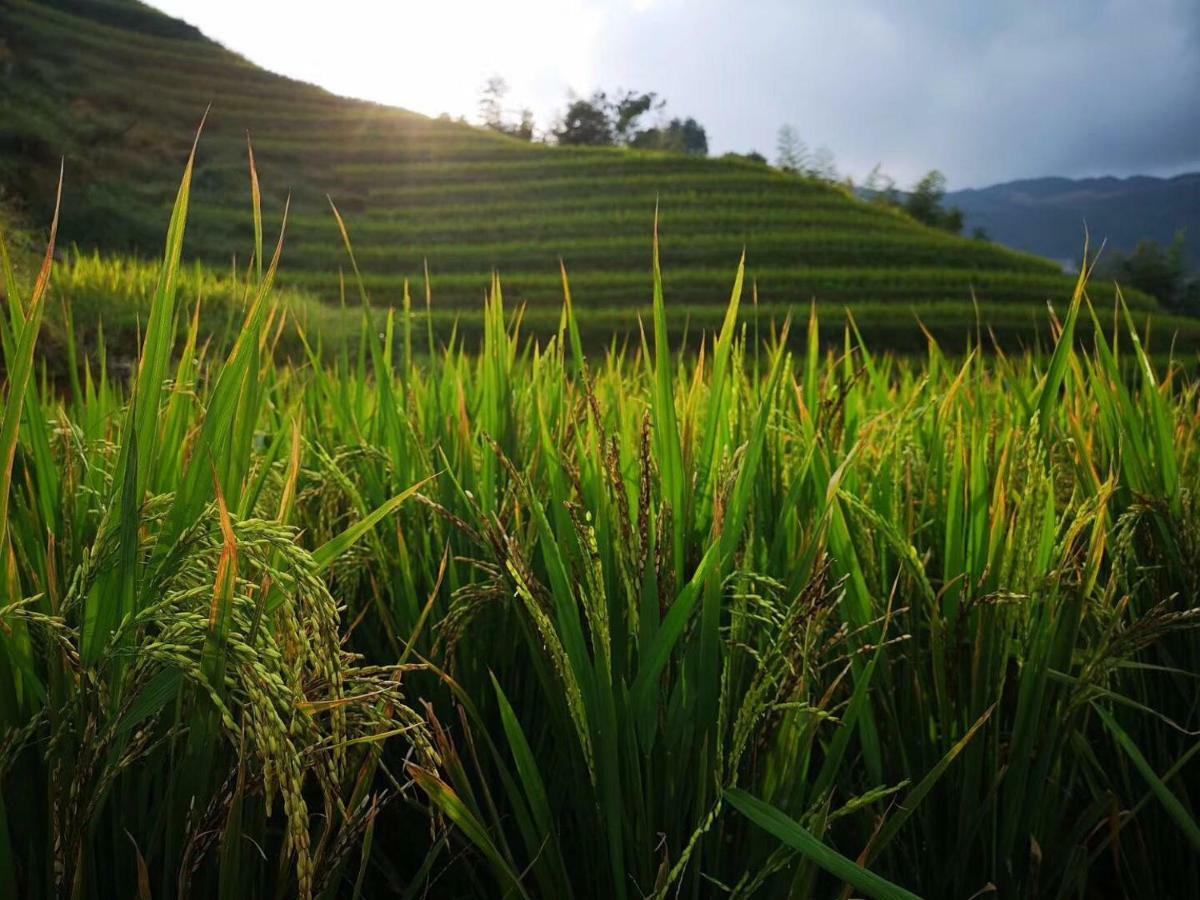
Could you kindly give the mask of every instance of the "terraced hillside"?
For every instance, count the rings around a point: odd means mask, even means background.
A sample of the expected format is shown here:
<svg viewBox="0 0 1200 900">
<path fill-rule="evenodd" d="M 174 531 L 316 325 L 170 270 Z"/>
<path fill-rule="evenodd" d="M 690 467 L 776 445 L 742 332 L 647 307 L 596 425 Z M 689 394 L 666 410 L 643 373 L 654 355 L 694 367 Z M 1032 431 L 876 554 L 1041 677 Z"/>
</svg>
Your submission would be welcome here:
<svg viewBox="0 0 1200 900">
<path fill-rule="evenodd" d="M 860 202 L 838 188 L 773 171 L 762 164 L 603 148 L 556 148 L 334 95 L 261 70 L 182 23 L 130 0 L 5 0 L 0 10 L 0 181 L 24 201 L 35 222 L 48 217 L 59 156 L 66 158 L 65 241 L 109 251 L 155 254 L 195 125 L 212 104 L 201 142 L 187 246 L 189 256 L 221 266 L 252 245 L 245 135 L 251 134 L 268 210 L 280 210 L 289 191 L 293 202 L 282 280 L 334 298 L 346 258 L 325 195 L 332 197 L 349 223 L 359 265 L 375 303 L 398 303 L 404 279 L 419 279 L 426 259 L 432 274 L 436 308 L 476 307 L 495 268 L 502 274 L 507 298 L 529 302 L 533 318 L 561 300 L 559 258 L 566 262 L 576 303 L 593 320 L 618 328 L 633 321 L 628 308 L 647 305 L 651 223 L 656 200 L 660 206 L 665 288 L 672 308 L 700 319 L 723 310 L 734 265 L 743 248 L 760 303 L 770 311 L 808 301 L 853 305 L 862 321 L 913 327 L 913 311 L 929 324 L 973 322 L 972 294 L 1001 331 L 1044 321 L 1044 300 L 1067 297 L 1070 285 L 1054 263 L 923 227 L 898 213 Z M 422 77 L 406 70 L 399 55 L 397 77 Z M 1131 305 L 1151 307 L 1151 300 L 1134 294 Z"/>
</svg>

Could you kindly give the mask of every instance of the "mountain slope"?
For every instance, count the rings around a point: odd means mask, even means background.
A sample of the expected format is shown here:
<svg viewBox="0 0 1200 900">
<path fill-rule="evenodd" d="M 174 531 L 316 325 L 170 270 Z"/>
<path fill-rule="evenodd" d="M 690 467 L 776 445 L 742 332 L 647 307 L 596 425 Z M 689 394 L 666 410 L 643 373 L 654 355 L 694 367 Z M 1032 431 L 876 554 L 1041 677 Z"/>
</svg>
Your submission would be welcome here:
<svg viewBox="0 0 1200 900">
<path fill-rule="evenodd" d="M 967 230 L 982 226 L 993 239 L 1008 246 L 1077 265 L 1085 224 L 1094 245 L 1104 240 L 1109 248 L 1129 253 L 1141 239 L 1153 239 L 1164 245 L 1171 243 L 1177 231 L 1183 229 L 1190 265 L 1200 269 L 1200 173 L 1190 173 L 1168 178 L 1141 176 L 1125 178 L 1106 177 L 1085 179 L 1045 178 L 1014 181 L 981 188 L 948 193 L 947 201 L 965 212 Z"/>
<path fill-rule="evenodd" d="M 990 317 L 1019 329 L 1044 317 L 1044 301 L 1068 296 L 1070 283 L 1050 261 L 933 231 L 895 212 L 852 199 L 843 190 L 747 163 L 607 148 L 556 148 L 338 96 L 261 70 L 190 27 L 131 0 L 5 0 L 0 18 L 0 180 L 24 200 L 32 221 L 47 220 L 60 156 L 66 159 L 66 200 L 61 233 L 64 241 L 115 252 L 156 253 L 194 128 L 208 104 L 212 108 L 202 135 L 187 242 L 189 256 L 221 266 L 252 245 L 245 135 L 251 134 L 268 212 L 280 210 L 289 191 L 293 202 L 283 267 L 284 280 L 331 298 L 338 294 L 339 270 L 347 262 L 325 195 L 331 196 L 348 221 L 359 265 L 376 302 L 399 303 L 404 279 L 419 279 L 428 259 L 436 307 L 476 307 L 494 268 L 501 270 L 507 297 L 549 309 L 562 296 L 557 261 L 565 259 L 579 308 L 628 327 L 628 307 L 645 305 L 651 225 L 656 201 L 660 207 L 667 298 L 675 309 L 721 310 L 733 268 L 743 247 L 763 305 L 770 310 L 811 300 L 853 305 L 865 315 L 912 326 L 911 310 L 927 321 L 973 322 L 972 295 Z M 1134 293 L 1131 303 L 1149 308 L 1153 301 Z"/>
</svg>

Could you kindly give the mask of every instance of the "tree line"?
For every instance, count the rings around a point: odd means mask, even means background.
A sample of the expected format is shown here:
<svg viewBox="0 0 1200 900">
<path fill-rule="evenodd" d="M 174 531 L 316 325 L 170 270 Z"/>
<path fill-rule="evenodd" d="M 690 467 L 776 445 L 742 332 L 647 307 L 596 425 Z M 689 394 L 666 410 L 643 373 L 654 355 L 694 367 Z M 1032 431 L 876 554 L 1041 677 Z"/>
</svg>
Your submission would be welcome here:
<svg viewBox="0 0 1200 900">
<path fill-rule="evenodd" d="M 666 117 L 666 101 L 653 91 L 618 90 L 613 92 L 597 90 L 588 96 L 569 94 L 566 106 L 549 127 L 538 132 L 532 110 L 525 107 L 514 109 L 506 105 L 510 86 L 499 75 L 489 78 L 481 88 L 478 106 L 478 125 L 525 141 L 540 141 L 567 146 L 613 146 L 707 156 L 709 149 L 706 128 L 693 117 Z M 833 151 L 823 145 L 811 150 L 792 125 L 784 124 L 778 131 L 773 165 L 777 170 L 837 185 L 872 202 L 903 210 L 919 222 L 959 235 L 963 228 L 963 213 L 956 208 L 944 206 L 946 179 L 937 169 L 929 172 L 907 191 L 901 191 L 877 164 L 861 187 L 849 176 L 840 176 Z M 735 158 L 766 166 L 771 164 L 763 154 L 753 150 L 745 153 L 727 152 L 721 158 Z M 977 230 L 975 237 L 986 239 L 987 235 Z"/>
<path fill-rule="evenodd" d="M 638 149 L 660 150 L 702 156 L 708 155 L 708 140 L 705 128 L 693 117 L 667 119 L 663 113 L 667 102 L 655 92 L 621 90 L 611 93 L 599 89 L 586 97 L 569 95 L 567 105 L 554 123 L 539 135 L 536 131 L 532 110 L 525 108 L 511 110 L 505 103 L 510 88 L 502 77 L 492 76 L 481 88 L 479 104 L 479 125 L 527 141 L 539 140 L 570 146 L 623 146 Z M 646 118 L 655 116 L 655 124 L 646 124 Z"/>
<path fill-rule="evenodd" d="M 1141 240 L 1131 252 L 1106 251 L 1099 257 L 1094 276 L 1114 280 L 1119 284 L 1135 287 L 1151 295 L 1171 311 L 1200 316 L 1200 273 L 1190 268 L 1185 247 L 1185 233 L 1180 229 L 1171 243 L 1165 246 L 1152 239 Z"/>
</svg>

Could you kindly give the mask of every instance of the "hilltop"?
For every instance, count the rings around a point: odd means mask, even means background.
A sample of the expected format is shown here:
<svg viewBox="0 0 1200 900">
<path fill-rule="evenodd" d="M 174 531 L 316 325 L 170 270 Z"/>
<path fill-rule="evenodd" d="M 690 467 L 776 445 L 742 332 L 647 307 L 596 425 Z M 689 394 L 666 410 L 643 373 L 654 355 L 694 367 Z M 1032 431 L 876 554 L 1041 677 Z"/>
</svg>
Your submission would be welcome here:
<svg viewBox="0 0 1200 900">
<path fill-rule="evenodd" d="M 66 198 L 60 235 L 64 245 L 151 258 L 159 252 L 168 211 L 198 121 L 211 104 L 200 145 L 186 247 L 189 258 L 224 268 L 253 246 L 246 145 L 252 139 L 271 230 L 289 194 L 292 206 L 282 270 L 283 283 L 334 301 L 347 260 L 327 198 L 345 215 L 366 285 L 377 304 L 399 304 L 405 281 L 419 282 L 428 261 L 436 310 L 476 309 L 495 269 L 502 275 L 507 300 L 529 303 L 531 320 L 550 316 L 561 300 L 560 259 L 565 260 L 577 306 L 603 331 L 635 328 L 630 310 L 648 304 L 648 264 L 654 208 L 660 207 L 666 298 L 674 311 L 702 324 L 722 311 L 742 248 L 761 309 L 773 314 L 810 301 L 852 307 L 865 331 L 917 334 L 913 317 L 958 336 L 979 308 L 997 332 L 1023 334 L 1044 325 L 1044 302 L 1068 297 L 1071 283 L 1051 261 L 921 226 L 902 213 L 858 200 L 837 186 L 797 177 L 751 162 L 609 148 L 560 148 L 348 98 L 265 71 L 182 23 L 132 0 L 7 0 L 0 12 L 0 184 L 22 204 L 29 222 L 48 221 L 60 156 L 66 160 Z M 1131 306 L 1152 309 L 1152 299 L 1132 293 Z"/>
</svg>

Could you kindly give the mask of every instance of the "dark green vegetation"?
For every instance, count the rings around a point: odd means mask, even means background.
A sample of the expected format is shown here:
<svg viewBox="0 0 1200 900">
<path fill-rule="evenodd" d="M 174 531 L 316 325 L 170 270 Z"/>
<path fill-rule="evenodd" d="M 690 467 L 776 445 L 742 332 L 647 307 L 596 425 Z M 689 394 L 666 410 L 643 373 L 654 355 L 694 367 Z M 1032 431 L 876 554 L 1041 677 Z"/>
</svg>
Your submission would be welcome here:
<svg viewBox="0 0 1200 900">
<path fill-rule="evenodd" d="M 665 106 L 665 100 L 659 100 L 654 92 L 642 93 L 625 90 L 617 93 L 615 99 L 610 99 L 607 93 L 598 90 L 589 98 L 572 98 L 553 134 L 557 144 L 564 146 L 622 146 L 645 150 L 662 150 L 701 156 L 709 154 L 706 130 L 693 118 L 681 119 L 677 117 L 660 126 L 643 127 L 641 118 L 652 111 L 661 112 Z M 513 134 L 512 128 L 501 125 L 499 129 Z"/>
<path fill-rule="evenodd" d="M 737 271 L 723 323 L 700 352 L 672 353 L 655 254 L 652 315 L 640 350 L 586 359 L 569 298 L 548 344 L 521 343 L 492 282 L 480 346 L 443 348 L 407 314 L 366 321 L 355 345 L 305 364 L 277 364 L 271 351 L 283 314 L 273 290 L 277 260 L 258 238 L 233 311 L 241 325 L 227 343 L 204 344 L 179 264 L 190 188 L 189 166 L 145 313 L 141 356 L 125 381 L 66 346 L 70 378 L 60 393 L 35 376 L 36 346 L 53 279 L 50 253 L 28 294 L 9 278 L 0 334 L 5 373 L 0 421 L 0 884 L 23 897 L 740 897 L 1191 897 L 1200 894 L 1197 776 L 1200 718 L 1200 387 L 1170 362 L 1155 370 L 1129 318 L 1080 342 L 1092 312 L 1080 282 L 1045 355 L 946 357 L 931 340 L 922 360 L 871 354 L 849 326 L 840 352 L 822 351 L 815 320 L 794 325 L 801 349 L 793 355 L 782 331 L 743 336 L 743 271 Z"/>
<path fill-rule="evenodd" d="M 477 331 L 479 302 L 498 268 L 511 301 L 530 303 L 529 329 L 552 332 L 561 291 L 559 259 L 569 268 L 585 339 L 601 345 L 610 334 L 637 337 L 635 310 L 648 313 L 647 249 L 656 200 L 660 208 L 663 263 L 674 331 L 719 325 L 727 272 L 746 248 L 748 282 L 756 288 L 760 314 L 781 321 L 786 310 L 815 301 L 832 308 L 826 322 L 839 321 L 843 304 L 854 308 L 860 328 L 887 346 L 922 346 L 916 315 L 939 336 L 958 344 L 963 326 L 980 315 L 1010 345 L 1044 331 L 1044 302 L 1069 297 L 1070 284 L 1052 263 L 921 226 L 905 215 L 857 201 L 840 188 L 747 161 L 615 148 L 552 147 L 340 97 L 260 70 L 184 25 L 131 0 L 7 1 L 0 8 L 0 179 L 33 222 L 48 222 L 60 156 L 66 159 L 67 200 L 62 211 L 60 244 L 154 257 L 188 138 L 211 102 L 198 157 L 187 256 L 228 272 L 231 250 L 253 239 L 246 218 L 246 136 L 251 133 L 269 209 L 277 212 L 290 191 L 293 205 L 280 283 L 335 301 L 344 260 L 328 194 L 349 222 L 363 278 L 378 305 L 400 306 L 407 279 L 421 308 L 423 264 L 429 262 L 435 311 L 465 310 Z M 1112 285 L 1094 285 L 1098 307 L 1111 310 Z M 1154 301 L 1134 290 L 1125 297 L 1132 308 L 1149 310 Z"/>
<path fill-rule="evenodd" d="M 961 211 L 955 207 L 944 208 L 945 186 L 945 177 L 936 170 L 929 173 L 921 179 L 907 197 L 904 207 L 909 214 L 919 221 L 958 235 L 963 229 L 963 216 Z"/>
<path fill-rule="evenodd" d="M 1200 316 L 1200 268 L 1190 272 L 1184 232 L 1180 231 L 1167 247 L 1151 239 L 1140 240 L 1131 252 L 1126 254 L 1115 250 L 1106 255 L 1103 265 L 1105 270 L 1121 283 L 1133 285 L 1143 292 L 1155 297 L 1165 309 Z"/>
</svg>

